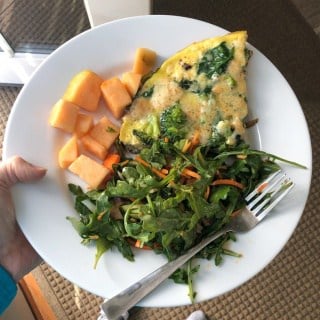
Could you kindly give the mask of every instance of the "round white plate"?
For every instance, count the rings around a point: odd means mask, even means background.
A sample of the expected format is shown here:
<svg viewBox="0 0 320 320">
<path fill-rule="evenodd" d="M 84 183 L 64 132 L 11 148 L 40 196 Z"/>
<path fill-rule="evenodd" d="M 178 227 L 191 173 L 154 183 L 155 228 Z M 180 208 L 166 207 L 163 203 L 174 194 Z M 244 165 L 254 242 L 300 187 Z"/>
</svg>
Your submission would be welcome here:
<svg viewBox="0 0 320 320">
<path fill-rule="evenodd" d="M 172 16 L 141 16 L 111 22 L 81 34 L 66 43 L 54 52 L 40 67 L 35 73 L 29 83 L 24 86 L 15 103 L 10 115 L 4 141 L 4 160 L 13 155 L 20 155 L 31 162 L 48 168 L 47 176 L 41 181 L 35 184 L 16 186 L 13 191 L 18 221 L 28 239 L 45 261 L 66 278 L 92 293 L 109 298 L 150 272 L 165 262 L 165 257 L 136 249 L 136 259 L 134 263 L 126 261 L 115 249 L 102 256 L 96 271 L 93 267 L 95 248 L 81 245 L 80 238 L 65 216 L 76 215 L 73 206 L 73 200 L 67 189 L 68 175 L 57 167 L 57 151 L 65 136 L 48 125 L 48 117 L 53 104 L 61 97 L 69 81 L 75 74 L 83 69 L 91 69 L 105 78 L 120 74 L 131 69 L 134 53 L 138 47 L 146 47 L 156 51 L 161 61 L 194 41 L 227 33 L 227 31 L 213 25 L 192 19 Z M 248 69 L 248 100 L 252 115 L 259 118 L 259 124 L 249 133 L 255 147 L 295 161 L 307 166 L 307 170 L 284 166 L 284 170 L 292 177 L 296 184 L 292 192 L 272 213 L 266 220 L 249 233 L 238 236 L 238 241 L 231 245 L 232 249 L 243 254 L 242 258 L 226 258 L 221 266 L 215 267 L 213 261 L 201 261 L 201 268 L 194 281 L 198 301 L 215 297 L 242 284 L 263 269 L 281 250 L 293 232 L 302 214 L 308 194 L 311 177 L 311 148 L 309 135 L 305 119 L 297 98 L 284 78 L 268 59 L 256 49 L 250 46 L 253 52 Z M 171 306 L 188 304 L 187 286 L 175 284 L 169 280 L 141 302 L 140 306 Z"/>
</svg>

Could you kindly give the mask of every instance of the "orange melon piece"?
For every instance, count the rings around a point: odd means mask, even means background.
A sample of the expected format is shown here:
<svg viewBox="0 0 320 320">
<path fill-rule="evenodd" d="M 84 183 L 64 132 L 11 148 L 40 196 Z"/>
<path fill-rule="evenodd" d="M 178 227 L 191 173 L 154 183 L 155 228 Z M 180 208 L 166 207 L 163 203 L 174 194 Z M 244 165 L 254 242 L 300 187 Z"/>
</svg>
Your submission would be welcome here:
<svg viewBox="0 0 320 320">
<path fill-rule="evenodd" d="M 75 135 L 80 138 L 81 137 L 83 136 L 92 128 L 93 124 L 93 116 L 88 114 L 79 113 L 77 117 L 77 119 L 74 130 Z"/>
<path fill-rule="evenodd" d="M 72 136 L 63 146 L 59 151 L 58 156 L 58 162 L 60 167 L 64 169 L 68 167 L 78 156 L 79 154 L 78 145 L 76 136 Z"/>
<path fill-rule="evenodd" d="M 77 119 L 79 107 L 74 104 L 70 102 L 60 99 L 53 107 L 50 115 L 49 120 L 50 125 L 56 128 L 58 128 L 68 133 L 72 133 L 75 127 L 75 126 Z"/>
<path fill-rule="evenodd" d="M 109 109 L 118 120 L 122 115 L 126 107 L 131 104 L 132 100 L 131 97 L 126 88 L 119 78 L 115 77 L 110 79 L 104 80 L 101 86 L 102 95 Z"/>
<path fill-rule="evenodd" d="M 101 187 L 111 173 L 111 171 L 96 161 L 85 155 L 81 155 L 72 162 L 68 169 L 73 173 L 77 175 L 88 184 L 90 188 L 95 189 Z"/>
<path fill-rule="evenodd" d="M 86 150 L 93 155 L 102 160 L 106 159 L 107 151 L 106 147 L 105 147 L 99 143 L 89 135 L 86 135 L 81 138 L 81 142 L 85 150 Z"/>
<path fill-rule="evenodd" d="M 119 128 L 114 124 L 106 117 L 104 116 L 97 122 L 89 132 L 89 135 L 108 150 L 117 138 L 119 134 Z"/>
<path fill-rule="evenodd" d="M 126 72 L 122 74 L 122 76 L 121 80 L 124 84 L 131 97 L 134 97 L 136 94 L 139 88 L 141 81 L 142 75 L 137 73 L 131 72 Z"/>
<path fill-rule="evenodd" d="M 88 111 L 95 111 L 98 107 L 101 94 L 100 86 L 103 80 L 95 73 L 89 70 L 83 70 L 74 76 L 69 83 L 63 97 L 64 99 L 73 103 L 79 106 Z"/>
<path fill-rule="evenodd" d="M 157 55 L 155 51 L 145 48 L 138 48 L 136 51 L 133 66 L 132 71 L 139 74 L 144 75 L 148 73 L 154 68 L 156 61 Z"/>
</svg>

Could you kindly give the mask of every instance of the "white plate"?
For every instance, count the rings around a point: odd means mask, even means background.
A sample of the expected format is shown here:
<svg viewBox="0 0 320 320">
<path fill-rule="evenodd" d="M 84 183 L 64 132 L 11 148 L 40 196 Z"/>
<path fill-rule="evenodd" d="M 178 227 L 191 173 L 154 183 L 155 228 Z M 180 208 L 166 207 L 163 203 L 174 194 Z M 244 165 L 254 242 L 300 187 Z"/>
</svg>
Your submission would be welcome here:
<svg viewBox="0 0 320 320">
<path fill-rule="evenodd" d="M 86 247 L 80 244 L 80 238 L 65 217 L 75 215 L 72 198 L 66 187 L 69 177 L 57 167 L 57 149 L 61 144 L 64 135 L 48 126 L 48 118 L 52 105 L 60 98 L 72 76 L 83 69 L 91 69 L 104 77 L 109 77 L 131 69 L 134 52 L 139 47 L 147 47 L 156 51 L 161 59 L 166 58 L 192 42 L 227 33 L 227 31 L 210 24 L 186 18 L 170 16 L 141 16 L 111 22 L 84 33 L 67 42 L 52 54 L 35 73 L 31 80 L 23 89 L 18 97 L 10 115 L 4 141 L 4 159 L 17 154 L 34 163 L 49 168 L 45 180 L 35 184 L 16 186 L 13 191 L 18 221 L 23 231 L 31 243 L 47 263 L 69 280 L 92 293 L 105 297 L 112 296 L 165 262 L 165 258 L 150 252 L 136 251 L 136 261 L 132 263 L 127 261 L 116 251 L 110 251 L 101 259 L 96 270 L 93 269 L 95 249 Z M 247 234 L 238 236 L 238 241 L 232 245 L 232 249 L 243 254 L 242 258 L 226 258 L 221 267 L 215 267 L 212 261 L 201 261 L 201 270 L 197 275 L 194 282 L 198 301 L 215 297 L 242 284 L 263 269 L 281 250 L 293 232 L 302 214 L 308 194 L 311 177 L 311 146 L 306 122 L 297 98 L 284 78 L 271 62 L 256 49 L 252 47 L 253 53 L 248 70 L 248 99 L 252 114 L 259 117 L 259 123 L 251 133 L 254 146 L 308 166 L 307 170 L 284 166 L 284 168 L 297 184 L 292 192 L 273 212 L 264 222 Z M 189 303 L 186 286 L 176 284 L 168 280 L 138 305 L 145 306 L 175 306 Z"/>
</svg>

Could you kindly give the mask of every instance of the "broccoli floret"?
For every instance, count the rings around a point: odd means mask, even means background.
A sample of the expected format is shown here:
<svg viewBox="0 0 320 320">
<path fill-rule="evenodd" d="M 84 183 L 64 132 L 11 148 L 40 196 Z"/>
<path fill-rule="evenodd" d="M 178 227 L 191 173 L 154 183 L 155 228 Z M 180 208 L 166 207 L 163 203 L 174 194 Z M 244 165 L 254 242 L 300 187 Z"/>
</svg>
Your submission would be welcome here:
<svg viewBox="0 0 320 320">
<path fill-rule="evenodd" d="M 153 144 L 154 140 L 151 136 L 146 133 L 145 132 L 134 129 L 133 131 L 133 135 L 135 135 L 143 144 L 147 146 L 151 146 Z"/>
<path fill-rule="evenodd" d="M 169 141 L 174 142 L 180 140 L 184 138 L 186 134 L 186 123 L 187 119 L 186 115 L 181 108 L 179 104 L 175 104 L 168 108 L 161 113 L 160 118 L 160 131 L 162 137 L 166 137 Z"/>
<path fill-rule="evenodd" d="M 160 134 L 160 130 L 159 117 L 157 114 L 150 114 L 145 118 L 140 120 L 134 121 L 127 121 L 122 124 L 121 135 L 126 141 L 126 147 L 130 152 L 137 153 L 141 148 L 145 146 L 152 145 L 153 141 L 159 138 Z"/>
</svg>

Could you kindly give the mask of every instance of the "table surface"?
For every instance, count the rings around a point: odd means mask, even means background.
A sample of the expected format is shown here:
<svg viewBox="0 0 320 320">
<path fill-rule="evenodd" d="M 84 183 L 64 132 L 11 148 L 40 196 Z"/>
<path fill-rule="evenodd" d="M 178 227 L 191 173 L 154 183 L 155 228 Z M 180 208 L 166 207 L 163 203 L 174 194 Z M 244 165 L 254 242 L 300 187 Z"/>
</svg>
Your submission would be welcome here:
<svg viewBox="0 0 320 320">
<path fill-rule="evenodd" d="M 211 22 L 230 30 L 236 30 L 239 25 L 245 27 L 250 35 L 250 42 L 267 55 L 285 76 L 296 93 L 305 114 L 309 127 L 313 148 L 313 177 L 309 199 L 301 220 L 295 232 L 285 247 L 269 266 L 244 285 L 220 297 L 191 306 L 171 308 L 134 308 L 131 312 L 130 319 L 185 319 L 190 312 L 197 309 L 202 309 L 210 319 L 320 319 L 320 266 L 320 239 L 318 231 L 320 227 L 319 198 L 320 190 L 319 186 L 320 114 L 320 5 L 319 0 L 280 0 L 258 1 L 242 0 L 240 6 L 236 0 L 197 1 L 172 2 L 163 0 L 155 0 L 153 4 L 153 13 L 169 13 L 190 16 Z M 83 290 L 66 280 L 48 265 L 43 262 L 33 273 L 58 319 L 96 319 L 102 299 Z M 2 149 L 3 135 L 10 110 L 20 90 L 15 87 L 0 87 L 0 153 Z M 76 0 L 78 10 L 75 16 L 70 16 L 76 24 L 68 34 L 77 33 L 89 26 L 81 0 Z M 234 8 L 229 17 L 222 13 L 227 12 L 230 7 Z M 282 50 L 278 50 L 280 40 Z M 64 42 L 63 37 L 58 41 Z M 292 2 L 298 7 L 293 7 Z"/>
</svg>

